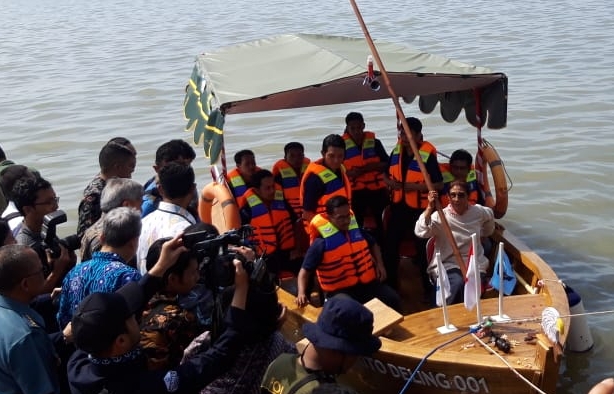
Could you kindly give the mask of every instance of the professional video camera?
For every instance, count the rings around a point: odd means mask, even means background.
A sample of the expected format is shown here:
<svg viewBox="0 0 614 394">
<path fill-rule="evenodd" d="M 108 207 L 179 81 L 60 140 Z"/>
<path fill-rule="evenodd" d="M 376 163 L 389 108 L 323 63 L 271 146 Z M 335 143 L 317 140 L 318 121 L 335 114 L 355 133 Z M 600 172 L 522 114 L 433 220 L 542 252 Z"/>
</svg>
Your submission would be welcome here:
<svg viewBox="0 0 614 394">
<path fill-rule="evenodd" d="M 242 246 L 250 246 L 249 237 L 253 231 L 252 227 L 247 224 L 238 229 L 229 231 L 219 235 L 213 234 L 207 231 L 203 231 L 186 234 L 183 237 L 183 244 L 197 254 L 200 265 L 201 274 L 211 286 L 218 287 L 226 287 L 234 284 L 235 269 L 233 263 L 235 258 L 241 261 L 244 268 L 250 276 L 250 280 L 253 284 L 260 285 L 264 285 L 269 279 L 264 258 L 260 257 L 253 261 L 247 261 L 242 254 L 229 251 L 229 245 Z"/>
<path fill-rule="evenodd" d="M 52 258 L 56 258 L 60 256 L 61 252 L 60 245 L 62 245 L 69 250 L 75 250 L 79 249 L 81 243 L 79 237 L 75 234 L 73 234 L 61 239 L 57 235 L 57 225 L 67 221 L 67 217 L 65 212 L 61 210 L 57 210 L 44 216 L 43 223 L 41 231 L 41 235 L 43 239 L 43 246 L 47 249 L 49 249 Z"/>
</svg>

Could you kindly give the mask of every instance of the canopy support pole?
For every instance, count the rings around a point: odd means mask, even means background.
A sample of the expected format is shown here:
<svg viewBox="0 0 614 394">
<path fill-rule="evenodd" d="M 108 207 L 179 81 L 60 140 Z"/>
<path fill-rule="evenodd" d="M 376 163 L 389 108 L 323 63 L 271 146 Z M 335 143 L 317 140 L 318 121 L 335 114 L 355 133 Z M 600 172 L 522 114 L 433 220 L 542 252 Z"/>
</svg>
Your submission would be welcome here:
<svg viewBox="0 0 614 394">
<path fill-rule="evenodd" d="M 403 130 L 408 138 L 414 157 L 418 164 L 425 181 L 428 190 L 432 191 L 434 188 L 427 170 L 419 152 L 419 149 L 416 142 L 413 138 L 397 95 L 394 90 L 391 83 L 378 52 L 363 19 L 355 0 L 350 0 L 350 2 L 369 46 L 372 54 L 377 64 L 386 86 L 397 112 L 403 127 Z M 445 234 L 452 246 L 454 255 L 458 265 L 461 270 L 463 277 L 466 277 L 467 267 L 463 260 L 448 223 L 442 209 L 441 205 L 437 200 L 436 205 Z"/>
</svg>

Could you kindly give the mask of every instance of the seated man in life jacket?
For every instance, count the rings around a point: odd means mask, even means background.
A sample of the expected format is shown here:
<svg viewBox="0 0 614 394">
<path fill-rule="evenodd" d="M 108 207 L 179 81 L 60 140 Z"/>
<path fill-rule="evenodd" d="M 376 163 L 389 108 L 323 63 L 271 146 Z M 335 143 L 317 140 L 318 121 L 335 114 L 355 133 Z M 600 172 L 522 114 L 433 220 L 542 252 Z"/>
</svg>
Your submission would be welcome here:
<svg viewBox="0 0 614 394">
<path fill-rule="evenodd" d="M 256 164 L 255 155 L 253 151 L 245 149 L 240 151 L 235 154 L 234 159 L 236 164 L 236 168 L 230 171 L 226 176 L 227 183 L 239 207 L 243 206 L 245 201 L 244 193 L 252 186 L 252 175 L 261 169 Z"/>
<path fill-rule="evenodd" d="M 298 276 L 298 292 L 296 303 L 300 307 L 305 306 L 308 302 L 306 291 L 310 275 L 315 271 L 327 299 L 338 294 L 345 294 L 364 304 L 375 297 L 395 310 L 400 311 L 400 298 L 394 290 L 382 282 L 386 279 L 386 272 L 379 247 L 368 233 L 359 228 L 355 218 L 351 211 L 348 199 L 343 196 L 333 196 L 326 203 L 326 213 L 316 215 L 310 223 L 309 232 L 311 243 Z"/>
<path fill-rule="evenodd" d="M 292 225 L 296 220 L 296 216 L 283 197 L 283 192 L 275 186 L 273 174 L 267 170 L 259 170 L 253 174 L 252 179 L 253 186 L 244 193 L 244 202 L 240 209 L 240 213 L 242 224 L 250 224 L 253 228 L 252 240 L 258 248 L 258 252 L 265 254 L 269 272 L 276 275 L 281 269 L 298 273 L 298 267 L 289 267 L 291 251 L 295 248 L 295 239 Z"/>
<path fill-rule="evenodd" d="M 446 207 L 449 203 L 448 193 L 451 183 L 456 180 L 466 182 L 469 188 L 468 200 L 470 204 L 474 204 L 478 203 L 483 205 L 479 191 L 475 169 L 472 164 L 473 158 L 469 152 L 463 149 L 459 149 L 454 151 L 450 157 L 449 163 L 444 163 L 440 164 L 440 168 L 443 178 L 444 186 L 440 193 L 441 206 Z"/>
<path fill-rule="evenodd" d="M 349 112 L 345 119 L 346 126 L 343 136 L 346 144 L 344 165 L 352 186 L 352 193 L 351 208 L 355 215 L 359 226 L 364 227 L 365 216 L 370 213 L 374 223 L 373 233 L 378 243 L 383 242 L 383 222 L 382 218 L 384 210 L 389 203 L 389 193 L 388 188 L 384 181 L 384 173 L 388 168 L 389 156 L 386 152 L 381 142 L 372 131 L 365 131 L 365 123 L 362 114 L 357 112 Z"/>
</svg>

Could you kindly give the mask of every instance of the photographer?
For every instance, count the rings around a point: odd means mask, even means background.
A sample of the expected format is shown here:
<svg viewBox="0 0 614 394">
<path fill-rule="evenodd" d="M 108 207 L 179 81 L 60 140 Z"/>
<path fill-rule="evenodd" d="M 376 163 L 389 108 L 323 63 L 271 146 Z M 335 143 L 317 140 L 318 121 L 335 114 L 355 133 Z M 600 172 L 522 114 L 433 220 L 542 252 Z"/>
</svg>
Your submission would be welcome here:
<svg viewBox="0 0 614 394">
<path fill-rule="evenodd" d="M 74 341 L 78 349 L 69 362 L 69 380 L 72 394 L 108 392 L 116 394 L 190 393 L 196 391 L 228 369 L 243 345 L 241 329 L 246 326 L 245 308 L 249 283 L 249 279 L 239 260 L 234 260 L 236 288 L 227 318 L 228 327 L 224 333 L 208 351 L 199 353 L 180 366 L 168 371 L 146 371 L 144 355 L 139 346 L 140 335 L 135 313 L 143 308 L 146 302 L 160 286 L 160 279 L 175 262 L 179 254 L 187 250 L 182 246 L 181 235 L 164 244 L 159 261 L 143 278 L 138 284 L 129 284 L 115 293 L 95 293 L 88 296 L 79 306 L 72 320 L 72 330 Z"/>
<path fill-rule="evenodd" d="M 49 182 L 40 176 L 20 178 L 14 185 L 11 193 L 16 207 L 24 217 L 23 226 L 15 238 L 17 243 L 32 247 L 37 253 L 41 261 L 44 275 L 46 279 L 43 288 L 43 293 L 51 293 L 55 287 L 59 286 L 68 270 L 75 264 L 77 259 L 74 251 L 60 245 L 60 252 L 57 257 L 52 258 L 48 256 L 41 232 L 45 215 L 57 211 L 59 199 Z"/>
</svg>

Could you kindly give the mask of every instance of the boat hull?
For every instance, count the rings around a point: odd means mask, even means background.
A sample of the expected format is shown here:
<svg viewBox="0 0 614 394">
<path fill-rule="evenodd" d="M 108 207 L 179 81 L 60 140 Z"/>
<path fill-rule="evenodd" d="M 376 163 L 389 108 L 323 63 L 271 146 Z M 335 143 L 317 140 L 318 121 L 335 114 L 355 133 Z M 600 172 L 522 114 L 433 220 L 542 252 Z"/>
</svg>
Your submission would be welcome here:
<svg viewBox="0 0 614 394">
<path fill-rule="evenodd" d="M 515 269 L 523 279 L 517 286 L 514 294 L 503 299 L 503 313 L 513 319 L 511 323 L 494 323 L 491 330 L 499 336 L 504 335 L 513 346 L 508 354 L 498 349 L 488 336 L 481 340 L 493 351 L 488 350 L 470 334 L 470 328 L 477 323 L 476 311 L 467 311 L 462 304 L 448 306 L 449 323 L 458 329 L 453 332 L 442 334 L 436 329 L 445 325 L 441 307 L 405 315 L 403 320 L 381 336 L 383 348 L 371 357 L 360 359 L 349 373 L 340 379 L 362 393 L 398 393 L 424 358 L 429 355 L 413 378 L 406 393 L 535 393 L 533 385 L 548 393 L 555 392 L 559 366 L 555 347 L 543 332 L 541 325 L 542 312 L 547 307 L 553 307 L 563 316 L 570 314 L 564 289 L 549 266 L 509 232 L 499 226 L 492 240 L 502 241 Z M 313 307 L 297 308 L 294 304 L 294 296 L 280 289 L 280 301 L 286 305 L 290 312 L 283 330 L 288 339 L 299 341 L 303 338 L 301 327 L 305 321 L 315 321 L 320 309 Z M 481 299 L 481 316 L 496 316 L 500 314 L 498 298 Z M 565 329 L 560 338 L 563 345 L 570 320 L 565 318 Z M 538 287 L 540 279 L 547 284 Z M 522 380 L 518 375 L 522 375 L 530 384 Z"/>
</svg>

